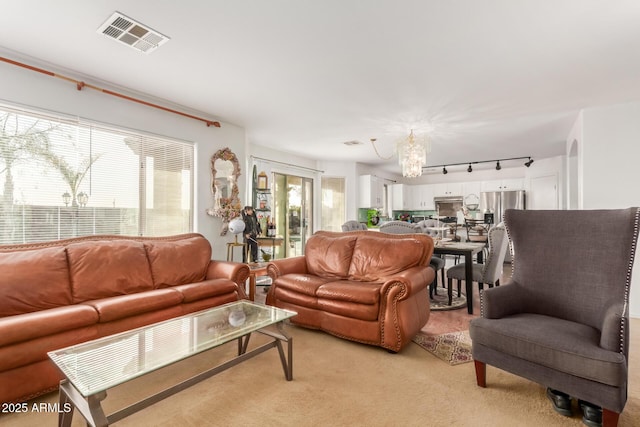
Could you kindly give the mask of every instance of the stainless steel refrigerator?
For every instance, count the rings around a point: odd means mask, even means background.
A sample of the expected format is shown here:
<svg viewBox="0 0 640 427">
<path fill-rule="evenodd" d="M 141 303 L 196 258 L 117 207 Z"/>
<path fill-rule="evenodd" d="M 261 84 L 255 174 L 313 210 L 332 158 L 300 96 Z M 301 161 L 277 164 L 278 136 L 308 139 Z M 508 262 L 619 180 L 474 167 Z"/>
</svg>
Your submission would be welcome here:
<svg viewBox="0 0 640 427">
<path fill-rule="evenodd" d="M 526 196 L 524 190 L 519 190 L 516 191 L 481 192 L 480 199 L 480 210 L 484 213 L 493 213 L 494 219 L 493 225 L 495 225 L 503 221 L 503 214 L 506 209 L 526 209 Z"/>
</svg>

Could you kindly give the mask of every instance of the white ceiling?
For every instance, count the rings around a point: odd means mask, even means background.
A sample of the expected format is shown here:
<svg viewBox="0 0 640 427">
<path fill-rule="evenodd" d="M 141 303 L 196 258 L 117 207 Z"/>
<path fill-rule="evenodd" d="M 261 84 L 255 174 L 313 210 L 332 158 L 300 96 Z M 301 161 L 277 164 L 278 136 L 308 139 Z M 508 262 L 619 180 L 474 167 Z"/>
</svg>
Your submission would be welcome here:
<svg viewBox="0 0 640 427">
<path fill-rule="evenodd" d="M 640 0 L 188 0 L 174 1 L 0 0 L 0 47 L 204 112 L 220 120 L 245 127 L 249 142 L 316 159 L 354 160 L 383 166 L 368 141 L 374 137 L 383 156 L 392 155 L 395 141 L 412 130 L 428 133 L 433 145 L 428 164 L 454 163 L 524 156 L 540 158 L 564 154 L 564 141 L 580 108 L 640 100 Z M 148 56 L 95 32 L 97 28 L 116 10 L 170 37 L 170 41 Z M 364 144 L 348 148 L 342 142 L 356 140 Z"/>
</svg>

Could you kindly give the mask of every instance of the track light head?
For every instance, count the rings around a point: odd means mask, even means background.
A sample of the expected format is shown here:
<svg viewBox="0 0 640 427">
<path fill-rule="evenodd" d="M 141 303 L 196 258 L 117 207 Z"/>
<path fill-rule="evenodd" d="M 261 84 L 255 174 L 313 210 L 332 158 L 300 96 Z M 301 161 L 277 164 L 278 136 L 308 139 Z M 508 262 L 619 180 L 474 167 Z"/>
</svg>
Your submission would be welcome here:
<svg viewBox="0 0 640 427">
<path fill-rule="evenodd" d="M 446 175 L 448 173 L 448 169 L 447 171 L 446 166 L 444 166 L 442 170 L 442 173 Z"/>
<path fill-rule="evenodd" d="M 471 164 L 470 163 L 467 169 L 467 172 L 471 173 L 473 169 L 472 168 Z"/>
<path fill-rule="evenodd" d="M 499 171 L 500 169 L 501 171 L 501 168 L 500 161 L 497 161 L 495 169 Z"/>
<path fill-rule="evenodd" d="M 534 161 L 533 159 L 529 158 L 529 160 L 523 164 L 527 167 L 530 167 L 531 165 Z"/>
</svg>

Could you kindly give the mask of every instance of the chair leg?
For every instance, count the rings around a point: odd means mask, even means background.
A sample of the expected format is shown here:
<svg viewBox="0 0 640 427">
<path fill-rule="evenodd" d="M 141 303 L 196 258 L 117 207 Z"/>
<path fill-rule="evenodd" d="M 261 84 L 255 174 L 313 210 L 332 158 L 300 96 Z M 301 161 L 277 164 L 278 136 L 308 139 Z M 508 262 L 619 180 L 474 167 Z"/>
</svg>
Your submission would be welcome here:
<svg viewBox="0 0 640 427">
<path fill-rule="evenodd" d="M 481 361 L 474 360 L 474 361 L 476 376 L 477 385 L 484 388 L 486 387 L 486 364 L 483 362 L 479 362 Z"/>
<path fill-rule="evenodd" d="M 498 286 L 500 286 L 500 281 L 498 278 L 495 283 L 496 288 Z"/>
<path fill-rule="evenodd" d="M 448 294 L 448 305 L 451 306 L 452 304 L 452 291 L 453 281 L 450 277 L 447 282 L 448 284 L 447 290 Z"/>
<path fill-rule="evenodd" d="M 615 427 L 618 425 L 619 413 L 603 408 L 602 419 L 602 426 L 605 427 Z"/>
<path fill-rule="evenodd" d="M 442 268 L 441 271 L 441 278 L 442 286 L 444 289 L 446 281 L 445 280 L 445 268 Z"/>
</svg>

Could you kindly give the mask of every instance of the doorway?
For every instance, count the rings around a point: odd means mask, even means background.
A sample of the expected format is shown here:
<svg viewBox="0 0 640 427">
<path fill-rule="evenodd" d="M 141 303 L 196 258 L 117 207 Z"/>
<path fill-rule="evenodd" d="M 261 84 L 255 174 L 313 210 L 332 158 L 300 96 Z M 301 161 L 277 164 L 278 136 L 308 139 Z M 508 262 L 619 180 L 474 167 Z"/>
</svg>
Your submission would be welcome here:
<svg viewBox="0 0 640 427">
<path fill-rule="evenodd" d="M 276 248 L 277 258 L 282 258 L 303 255 L 306 242 L 312 233 L 313 227 L 313 179 L 285 174 L 274 173 L 274 216 L 277 233 L 284 238 L 284 243 Z"/>
</svg>

